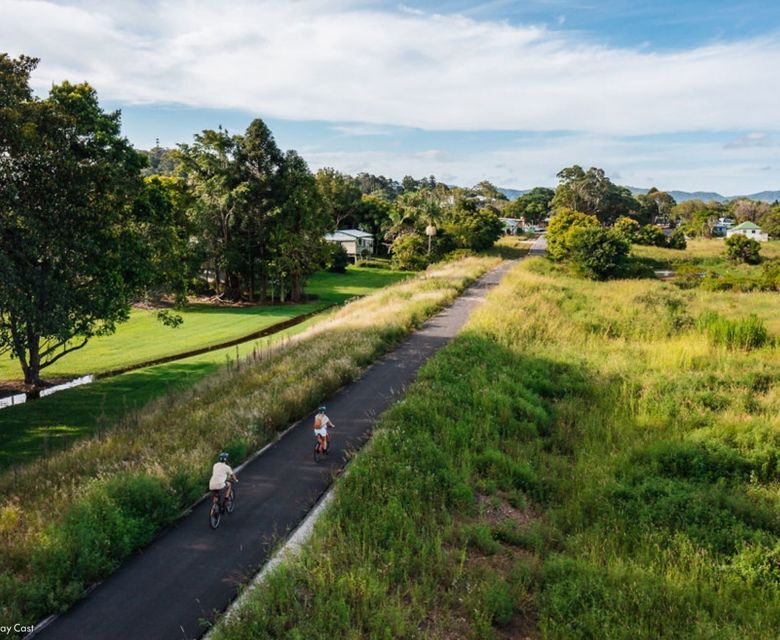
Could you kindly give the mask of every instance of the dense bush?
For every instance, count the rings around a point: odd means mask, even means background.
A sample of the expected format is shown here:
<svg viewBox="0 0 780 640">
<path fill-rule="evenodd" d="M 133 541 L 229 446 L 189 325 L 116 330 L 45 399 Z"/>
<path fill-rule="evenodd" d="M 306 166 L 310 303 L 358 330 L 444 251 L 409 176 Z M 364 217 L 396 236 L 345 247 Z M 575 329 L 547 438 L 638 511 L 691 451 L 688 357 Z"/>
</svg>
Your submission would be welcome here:
<svg viewBox="0 0 780 640">
<path fill-rule="evenodd" d="M 640 228 L 640 224 L 635 220 L 626 216 L 620 216 L 613 226 L 613 230 L 631 244 L 634 240 Z"/>
<path fill-rule="evenodd" d="M 669 235 L 667 239 L 666 246 L 671 249 L 683 250 L 687 248 L 687 241 L 684 232 L 680 229 L 676 229 Z"/>
<path fill-rule="evenodd" d="M 772 260 L 763 265 L 761 277 L 762 286 L 763 290 L 773 291 L 780 291 L 780 260 Z"/>
<path fill-rule="evenodd" d="M 350 260 L 344 247 L 339 243 L 333 243 L 330 247 L 330 253 L 328 261 L 328 271 L 336 273 L 345 273 Z"/>
<path fill-rule="evenodd" d="M 429 263 L 429 257 L 427 253 L 427 239 L 417 234 L 410 233 L 400 237 L 393 242 L 392 249 L 392 257 L 391 264 L 394 269 L 416 271 L 423 270 Z"/>
<path fill-rule="evenodd" d="M 629 243 L 613 231 L 600 226 L 585 228 L 577 228 L 569 232 L 567 241 L 569 258 L 576 269 L 588 277 L 602 280 L 619 275 L 625 263 L 629 253 Z"/>
<path fill-rule="evenodd" d="M 546 236 L 547 242 L 547 253 L 553 260 L 562 260 L 569 256 L 569 244 L 571 233 L 576 229 L 599 227 L 598 219 L 594 216 L 569 209 L 563 208 L 557 210 L 549 222 Z"/>
<path fill-rule="evenodd" d="M 735 262 L 750 264 L 756 264 L 760 263 L 760 242 L 746 237 L 740 234 L 735 234 L 725 239 L 726 250 L 726 254 L 729 259 Z"/>
<path fill-rule="evenodd" d="M 503 234 L 504 226 L 495 212 L 489 209 L 485 208 L 474 211 L 461 207 L 457 207 L 452 211 L 448 213 L 442 225 L 443 231 L 449 238 L 455 248 L 469 249 L 475 251 L 483 251 L 489 249 Z"/>
<path fill-rule="evenodd" d="M 667 246 L 666 236 L 658 226 L 649 224 L 641 227 L 636 233 L 634 237 L 633 242 L 637 244 L 651 246 L 663 247 Z"/>
</svg>

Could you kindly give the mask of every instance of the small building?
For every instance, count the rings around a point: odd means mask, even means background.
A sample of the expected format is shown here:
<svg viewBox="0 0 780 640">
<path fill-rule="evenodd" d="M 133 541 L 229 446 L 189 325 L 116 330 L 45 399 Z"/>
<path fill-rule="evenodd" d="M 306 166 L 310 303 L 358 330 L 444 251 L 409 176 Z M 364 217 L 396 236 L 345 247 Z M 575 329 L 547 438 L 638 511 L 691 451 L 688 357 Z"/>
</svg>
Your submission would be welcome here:
<svg viewBox="0 0 780 640">
<path fill-rule="evenodd" d="M 347 229 L 345 230 L 340 230 L 325 235 L 325 241 L 334 243 L 341 244 L 344 248 L 348 256 L 354 260 L 370 256 L 374 254 L 374 240 L 372 235 L 361 230 L 355 229 Z"/>
<path fill-rule="evenodd" d="M 525 222 L 522 218 L 520 219 L 500 217 L 500 221 L 504 224 L 504 235 L 515 235 L 519 232 L 522 231 L 525 224 Z"/>
<path fill-rule="evenodd" d="M 719 217 L 712 230 L 712 235 L 718 237 L 723 237 L 727 235 L 728 230 L 732 228 L 735 223 L 732 218 L 724 217 Z"/>
<path fill-rule="evenodd" d="M 726 231 L 726 237 L 731 237 L 734 235 L 742 235 L 748 238 L 760 241 L 768 241 L 768 234 L 764 233 L 759 226 L 752 222 L 747 221 L 730 228 Z"/>
</svg>

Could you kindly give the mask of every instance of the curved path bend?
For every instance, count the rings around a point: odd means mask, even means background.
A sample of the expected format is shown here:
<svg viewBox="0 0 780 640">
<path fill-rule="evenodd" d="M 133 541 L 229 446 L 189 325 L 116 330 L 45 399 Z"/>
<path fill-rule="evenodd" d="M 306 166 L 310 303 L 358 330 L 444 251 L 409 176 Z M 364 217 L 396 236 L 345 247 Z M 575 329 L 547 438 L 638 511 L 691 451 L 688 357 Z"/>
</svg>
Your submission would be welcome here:
<svg viewBox="0 0 780 640">
<path fill-rule="evenodd" d="M 370 366 L 359 379 L 348 385 L 328 401 L 328 413 L 336 425 L 331 456 L 319 465 L 312 460 L 312 414 L 293 425 L 286 434 L 240 470 L 236 511 L 227 517 L 215 532 L 207 525 L 210 501 L 204 500 L 142 551 L 132 556 L 115 572 L 70 609 L 33 634 L 39 640 L 187 640 L 201 637 L 206 629 L 201 622 L 224 610 L 267 560 L 277 544 L 295 527 L 332 483 L 333 476 L 347 464 L 345 452 L 358 449 L 368 439 L 378 416 L 397 401 L 414 379 L 420 366 L 455 336 L 488 292 L 515 263 L 506 261 L 465 290 L 452 305 L 433 317 L 395 349 Z"/>
</svg>

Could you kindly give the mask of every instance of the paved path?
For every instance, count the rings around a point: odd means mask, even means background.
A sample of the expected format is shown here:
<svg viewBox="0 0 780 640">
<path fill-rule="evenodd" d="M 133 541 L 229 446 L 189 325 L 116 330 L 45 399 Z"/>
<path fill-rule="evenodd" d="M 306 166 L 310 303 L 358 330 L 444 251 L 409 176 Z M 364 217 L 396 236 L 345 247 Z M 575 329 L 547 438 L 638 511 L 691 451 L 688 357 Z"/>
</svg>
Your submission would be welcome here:
<svg viewBox="0 0 780 640">
<path fill-rule="evenodd" d="M 377 416 L 394 403 L 416 376 L 419 367 L 458 332 L 489 289 L 496 285 L 513 263 L 505 262 L 466 290 L 453 305 L 426 322 L 423 328 L 406 339 L 397 349 L 378 360 L 358 380 L 342 389 L 328 403 L 328 414 L 335 423 L 333 450 L 328 460 L 316 465 L 312 458 L 313 439 L 311 431 L 312 415 L 295 424 L 288 433 L 240 472 L 236 512 L 226 517 L 217 531 L 208 527 L 209 501 L 204 501 L 141 552 L 135 555 L 90 594 L 34 636 L 44 640 L 176 640 L 198 638 L 206 629 L 198 622 L 224 610 L 236 595 L 238 586 L 249 582 L 267 559 L 275 544 L 299 523 L 332 482 L 333 475 L 345 465 L 344 451 L 357 449 L 368 439 Z"/>
</svg>

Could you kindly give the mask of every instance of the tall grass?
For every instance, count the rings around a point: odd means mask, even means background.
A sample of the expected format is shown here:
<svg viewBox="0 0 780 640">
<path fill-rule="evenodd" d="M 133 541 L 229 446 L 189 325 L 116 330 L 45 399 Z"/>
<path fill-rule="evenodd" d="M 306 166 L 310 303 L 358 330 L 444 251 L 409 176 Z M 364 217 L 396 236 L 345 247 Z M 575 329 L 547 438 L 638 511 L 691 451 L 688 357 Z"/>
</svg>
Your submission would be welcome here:
<svg viewBox="0 0 780 640">
<path fill-rule="evenodd" d="M 0 620 L 29 620 L 64 608 L 82 594 L 86 586 L 113 570 L 132 550 L 148 542 L 164 524 L 176 518 L 181 509 L 203 492 L 215 453 L 226 448 L 237 462 L 273 437 L 278 430 L 309 411 L 345 383 L 355 378 L 360 370 L 442 306 L 452 301 L 468 283 L 499 261 L 493 258 L 472 258 L 430 268 L 425 274 L 388 288 L 350 304 L 283 346 L 212 376 L 190 390 L 154 402 L 130 424 L 106 430 L 61 453 L 0 475 L 3 500 L 0 506 Z M 139 514 L 154 512 L 152 526 L 145 525 Z"/>
<path fill-rule="evenodd" d="M 771 340 L 763 321 L 754 314 L 735 320 L 724 318 L 714 312 L 707 312 L 698 319 L 697 326 L 709 339 L 715 345 L 724 346 L 731 349 L 740 349 L 749 350 L 759 348 L 765 345 Z"/>
<path fill-rule="evenodd" d="M 299 559 L 285 564 L 218 633 L 220 640 L 248 638 L 402 637 L 409 638 L 493 637 L 775 639 L 780 625 L 780 351 L 770 334 L 762 347 L 753 336 L 761 333 L 755 321 L 744 323 L 752 348 L 736 337 L 731 350 L 710 339 L 694 319 L 704 313 L 779 314 L 780 300 L 768 301 L 764 294 L 717 294 L 679 290 L 657 281 L 584 282 L 548 268 L 543 260 L 530 260 L 514 270 L 473 317 L 466 332 L 428 363 L 408 397 L 386 416 L 369 450 L 359 455 L 350 474 L 339 483 L 332 509 L 320 523 L 311 546 Z"/>
</svg>

